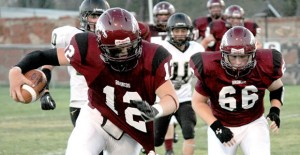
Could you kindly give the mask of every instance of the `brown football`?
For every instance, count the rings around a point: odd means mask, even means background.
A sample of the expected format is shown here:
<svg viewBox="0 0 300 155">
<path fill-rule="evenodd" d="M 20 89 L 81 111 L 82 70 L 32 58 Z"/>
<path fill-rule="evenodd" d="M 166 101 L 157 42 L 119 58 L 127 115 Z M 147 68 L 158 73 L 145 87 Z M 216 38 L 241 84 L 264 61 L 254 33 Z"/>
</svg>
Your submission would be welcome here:
<svg viewBox="0 0 300 155">
<path fill-rule="evenodd" d="M 47 83 L 47 80 L 45 74 L 41 71 L 37 69 L 33 69 L 25 73 L 25 77 L 27 78 L 34 83 L 34 85 L 36 86 L 32 87 L 26 84 L 22 85 L 21 89 L 21 93 L 24 99 L 24 102 L 21 103 L 30 103 L 35 101 L 40 98 L 41 95 Z"/>
</svg>

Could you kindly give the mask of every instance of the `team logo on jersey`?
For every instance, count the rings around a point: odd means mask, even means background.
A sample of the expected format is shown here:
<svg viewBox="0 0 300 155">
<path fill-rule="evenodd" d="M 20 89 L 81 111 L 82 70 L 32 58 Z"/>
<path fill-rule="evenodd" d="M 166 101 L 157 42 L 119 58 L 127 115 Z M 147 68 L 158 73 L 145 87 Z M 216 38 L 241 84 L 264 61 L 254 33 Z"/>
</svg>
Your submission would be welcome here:
<svg viewBox="0 0 300 155">
<path fill-rule="evenodd" d="M 232 85 L 245 84 L 246 84 L 246 81 L 238 80 L 233 80 L 232 83 Z"/>
<path fill-rule="evenodd" d="M 116 80 L 115 83 L 115 84 L 120 86 L 123 87 L 127 88 L 131 88 L 131 87 L 130 83 L 127 83 Z"/>
</svg>

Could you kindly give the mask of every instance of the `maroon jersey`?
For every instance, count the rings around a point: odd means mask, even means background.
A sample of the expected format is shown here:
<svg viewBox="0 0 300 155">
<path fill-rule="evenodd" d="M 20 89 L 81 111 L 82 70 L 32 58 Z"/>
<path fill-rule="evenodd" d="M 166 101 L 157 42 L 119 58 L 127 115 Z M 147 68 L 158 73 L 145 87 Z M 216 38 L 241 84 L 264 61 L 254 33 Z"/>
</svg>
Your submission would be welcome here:
<svg viewBox="0 0 300 155">
<path fill-rule="evenodd" d="M 255 36 L 256 36 L 258 32 L 257 33 L 257 29 L 260 27 L 254 22 L 250 21 L 245 21 L 244 23 L 244 27 L 245 27 L 250 30 L 253 34 Z"/>
<path fill-rule="evenodd" d="M 197 39 L 206 37 L 205 36 L 205 32 L 207 27 L 208 27 L 209 23 L 213 21 L 213 19 L 209 16 L 205 17 L 200 17 L 194 20 L 193 23 L 194 28 L 196 28 L 198 30 L 199 34 L 199 38 L 195 38 Z M 224 20 L 224 18 L 219 19 L 222 20 Z"/>
<path fill-rule="evenodd" d="M 219 51 L 222 38 L 226 31 L 232 27 L 226 27 L 226 22 L 222 20 L 215 20 L 217 21 L 212 21 L 209 25 L 209 32 L 214 36 L 215 40 L 216 40 L 214 45 L 211 47 L 209 47 L 205 50 L 208 51 Z M 258 25 L 256 23 L 249 21 L 245 21 L 243 26 L 250 30 L 253 34 L 255 37 L 257 33 L 257 31 Z"/>
<path fill-rule="evenodd" d="M 190 64 L 193 69 L 198 80 L 195 86 L 195 90 L 202 95 L 210 97 L 211 104 L 210 105 L 214 116 L 224 124 L 224 126 L 235 127 L 247 124 L 257 119 L 263 115 L 264 111 L 264 99 L 265 91 L 272 83 L 274 81 L 282 77 L 283 73 L 282 69 L 284 64 L 281 53 L 275 50 L 267 49 L 259 49 L 256 53 L 256 58 L 257 64 L 251 71 L 251 72 L 243 77 L 235 78 L 227 74 L 221 65 L 221 52 L 206 52 L 193 55 L 190 61 Z"/>
<path fill-rule="evenodd" d="M 165 71 L 170 69 L 170 63 L 171 55 L 161 46 L 144 41 L 142 43 L 142 54 L 136 67 L 132 71 L 122 73 L 114 71 L 108 64 L 104 63 L 100 57 L 101 51 L 98 47 L 95 33 L 82 33 L 74 36 L 70 44 L 66 50 L 66 56 L 70 61 L 71 65 L 80 73 L 85 77 L 89 88 L 88 95 L 90 104 L 99 110 L 103 116 L 103 117 L 108 119 L 142 145 L 147 152 L 154 149 L 154 139 L 153 122 L 146 123 L 141 117 L 141 112 L 130 104 L 130 100 L 144 100 L 153 106 L 156 96 L 155 92 L 158 87 L 165 83 L 167 78 L 170 73 Z"/>
<path fill-rule="evenodd" d="M 143 39 L 147 41 L 150 42 L 151 37 L 150 30 L 149 26 L 148 25 L 144 23 L 139 21 L 138 24 L 141 31 L 142 40 Z"/>
<path fill-rule="evenodd" d="M 158 40 L 163 40 L 165 39 L 167 35 L 167 31 L 164 29 L 158 27 L 154 25 L 149 25 L 150 30 L 151 34 L 151 38 L 156 38 Z M 151 39 L 151 43 L 152 41 L 154 39 Z"/>
<path fill-rule="evenodd" d="M 219 51 L 219 47 L 221 43 L 222 38 L 225 33 L 225 32 L 230 28 L 226 27 L 226 22 L 222 20 L 218 20 L 211 22 L 209 25 L 209 33 L 213 35 L 215 39 L 216 40 L 214 45 L 211 47 L 207 47 L 206 51 Z"/>
</svg>

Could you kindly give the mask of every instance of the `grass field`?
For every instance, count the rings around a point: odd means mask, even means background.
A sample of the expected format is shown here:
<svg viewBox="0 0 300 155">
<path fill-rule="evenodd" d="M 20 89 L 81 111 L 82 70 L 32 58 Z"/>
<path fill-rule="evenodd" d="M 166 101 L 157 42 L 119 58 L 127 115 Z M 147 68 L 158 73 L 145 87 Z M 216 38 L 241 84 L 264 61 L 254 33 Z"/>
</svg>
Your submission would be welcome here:
<svg viewBox="0 0 300 155">
<path fill-rule="evenodd" d="M 41 111 L 39 101 L 26 105 L 14 102 L 9 96 L 9 92 L 8 87 L 1 86 L 0 91 L 0 97 L 1 101 L 0 106 L 0 155 L 63 155 L 66 147 L 67 141 L 72 129 L 68 111 L 69 95 L 69 88 L 53 88 L 52 92 L 57 104 L 57 108 L 52 111 Z M 300 94 L 299 96 L 300 86 L 286 86 L 284 107 L 281 111 L 281 129 L 278 135 L 271 134 L 271 139 L 272 155 L 300 155 Z M 198 123 L 196 127 L 196 155 L 203 155 L 207 154 L 206 131 L 206 127 L 202 121 L 203 120 L 198 119 Z M 174 144 L 175 152 L 177 155 L 181 154 L 182 138 L 179 126 L 176 129 L 180 139 L 178 143 Z M 164 151 L 163 147 L 159 147 L 157 152 L 161 155 L 163 155 Z M 266 97 L 265 104 L 268 112 L 269 103 Z M 242 154 L 240 150 L 238 154 Z"/>
</svg>

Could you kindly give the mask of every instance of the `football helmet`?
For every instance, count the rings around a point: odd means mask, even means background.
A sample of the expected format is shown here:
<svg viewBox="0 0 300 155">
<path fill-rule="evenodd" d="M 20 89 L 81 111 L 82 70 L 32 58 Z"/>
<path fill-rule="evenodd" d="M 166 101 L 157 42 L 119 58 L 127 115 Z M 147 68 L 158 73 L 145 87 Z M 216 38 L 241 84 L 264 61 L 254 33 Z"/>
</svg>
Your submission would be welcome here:
<svg viewBox="0 0 300 155">
<path fill-rule="evenodd" d="M 207 7 L 209 11 L 211 17 L 215 19 L 217 19 L 221 17 L 223 12 L 222 13 L 224 6 L 225 8 L 225 4 L 223 0 L 208 0 L 207 3 Z M 215 9 L 213 9 L 211 8 L 215 6 L 219 6 L 221 8 L 217 10 Z"/>
<path fill-rule="evenodd" d="M 227 27 L 238 26 L 243 26 L 244 22 L 244 9 L 238 5 L 232 5 L 227 8 L 226 9 L 224 13 L 225 19 L 226 17 L 226 25 Z M 234 19 L 239 19 L 236 24 L 234 21 L 231 20 Z"/>
<path fill-rule="evenodd" d="M 193 25 L 190 17 L 187 15 L 183 13 L 175 13 L 168 19 L 167 26 L 167 30 L 169 38 L 169 42 L 173 44 L 174 45 L 179 47 L 183 45 L 187 42 L 191 40 L 192 40 L 193 36 Z M 185 37 L 179 37 L 174 35 L 173 30 L 175 28 L 186 28 L 188 31 Z"/>
<path fill-rule="evenodd" d="M 80 25 L 82 29 L 89 31 L 94 31 L 90 29 L 92 28 L 90 27 L 95 27 L 95 25 L 96 23 L 88 21 L 88 16 L 90 16 L 90 15 L 99 17 L 104 11 L 110 8 L 110 7 L 107 1 L 105 0 L 84 0 L 81 4 L 79 8 L 79 12 L 80 12 L 79 16 L 80 20 Z"/>
<path fill-rule="evenodd" d="M 142 50 L 140 31 L 137 20 L 135 18 L 131 13 L 121 8 L 111 8 L 104 12 L 99 18 L 96 24 L 96 31 L 97 39 L 99 47 L 102 52 L 100 56 L 103 61 L 111 66 L 112 69 L 119 72 L 126 72 L 136 67 L 139 58 L 141 54 Z"/>
<path fill-rule="evenodd" d="M 168 18 L 173 14 L 175 13 L 175 9 L 173 5 L 171 3 L 164 1 L 157 3 L 153 8 L 153 13 L 155 25 L 158 27 L 165 28 L 167 23 Z M 158 18 L 158 15 L 167 15 L 167 18 L 163 18 L 163 19 Z"/>
<path fill-rule="evenodd" d="M 256 40 L 251 31 L 244 27 L 240 26 L 235 26 L 228 30 L 223 36 L 220 47 L 220 50 L 222 54 L 221 64 L 227 73 L 228 74 L 237 78 L 237 77 L 241 77 L 246 75 L 255 67 L 256 63 L 255 57 L 256 49 Z M 243 57 L 248 59 L 246 64 L 243 66 L 233 66 L 231 61 L 230 63 L 229 56 L 238 57 Z"/>
</svg>

